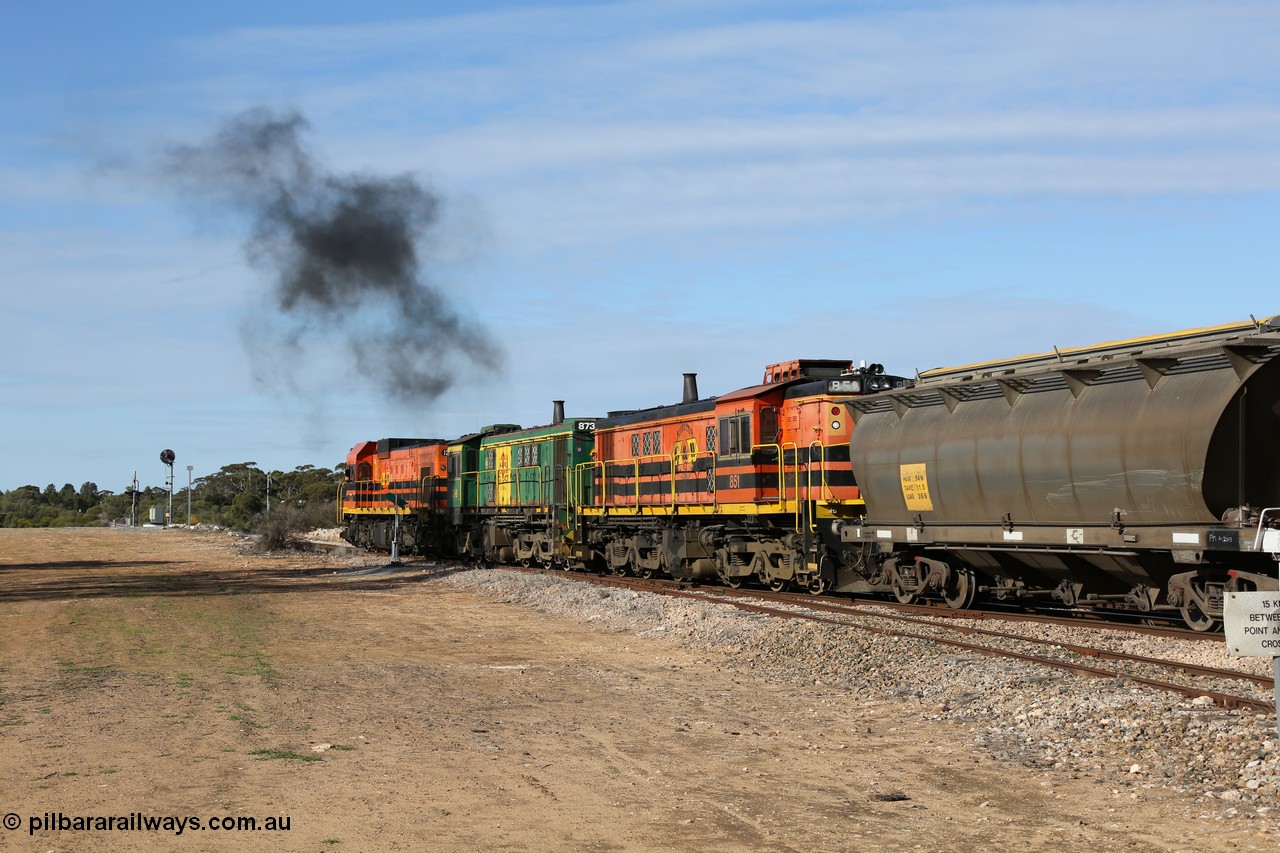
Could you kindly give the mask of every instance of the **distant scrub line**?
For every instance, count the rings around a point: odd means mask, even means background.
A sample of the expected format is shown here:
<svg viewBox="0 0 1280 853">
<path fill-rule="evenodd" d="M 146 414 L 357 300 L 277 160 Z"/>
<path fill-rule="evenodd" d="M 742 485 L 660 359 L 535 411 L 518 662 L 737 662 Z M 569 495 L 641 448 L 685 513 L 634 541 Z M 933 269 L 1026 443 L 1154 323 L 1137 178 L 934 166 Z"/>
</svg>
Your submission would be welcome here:
<svg viewBox="0 0 1280 853">
<path fill-rule="evenodd" d="M 249 530 L 263 523 L 267 508 L 269 474 L 271 515 L 283 512 L 292 522 L 313 521 L 319 527 L 332 522 L 335 491 L 343 479 L 342 465 L 329 469 L 304 464 L 289 472 L 261 471 L 252 461 L 225 466 L 216 473 L 192 481 L 190 510 L 193 520 L 238 530 Z M 45 528 L 102 526 L 133 522 L 141 524 L 151 520 L 152 507 L 160 507 L 161 519 L 169 506 L 169 494 L 163 487 L 149 486 L 134 493 L 128 486 L 121 494 L 99 488 L 95 482 L 84 482 L 78 490 L 68 483 L 59 488 L 50 483 L 43 489 L 30 484 L 0 494 L 0 528 Z M 187 524 L 188 488 L 174 486 L 172 524 Z"/>
</svg>

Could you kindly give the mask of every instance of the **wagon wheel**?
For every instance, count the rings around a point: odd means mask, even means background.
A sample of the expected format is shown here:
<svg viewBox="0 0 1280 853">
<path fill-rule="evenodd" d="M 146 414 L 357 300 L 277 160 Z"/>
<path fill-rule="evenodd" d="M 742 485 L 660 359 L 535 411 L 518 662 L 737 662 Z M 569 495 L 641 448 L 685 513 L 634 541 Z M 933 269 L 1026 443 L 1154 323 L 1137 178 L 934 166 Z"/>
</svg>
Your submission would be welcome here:
<svg viewBox="0 0 1280 853">
<path fill-rule="evenodd" d="M 789 580 L 784 578 L 772 577 L 769 581 L 769 589 L 775 593 L 785 591 L 789 586 Z"/>
<path fill-rule="evenodd" d="M 1196 602 L 1192 600 L 1183 605 L 1180 609 L 1181 614 L 1188 627 L 1199 632 L 1216 632 L 1222 630 L 1222 622 L 1205 613 Z"/>
<path fill-rule="evenodd" d="M 652 579 L 657 572 L 653 569 L 645 567 L 638 569 L 637 574 L 644 579 Z"/>
<path fill-rule="evenodd" d="M 734 589 L 738 589 L 742 587 L 747 579 L 745 576 L 727 576 L 724 580 L 725 585 Z"/>
<path fill-rule="evenodd" d="M 810 579 L 806 587 L 808 592 L 812 595 L 822 595 L 829 591 L 830 587 L 830 583 L 819 574 L 815 573 Z"/>
<path fill-rule="evenodd" d="M 943 591 L 943 599 L 951 609 L 960 610 L 971 607 L 976 596 L 977 588 L 976 576 L 970 569 L 951 570 L 947 585 Z"/>
<path fill-rule="evenodd" d="M 893 592 L 897 600 L 903 604 L 911 604 L 916 600 L 917 596 L 916 591 L 908 590 L 904 587 L 900 579 L 895 577 L 892 586 Z"/>
</svg>

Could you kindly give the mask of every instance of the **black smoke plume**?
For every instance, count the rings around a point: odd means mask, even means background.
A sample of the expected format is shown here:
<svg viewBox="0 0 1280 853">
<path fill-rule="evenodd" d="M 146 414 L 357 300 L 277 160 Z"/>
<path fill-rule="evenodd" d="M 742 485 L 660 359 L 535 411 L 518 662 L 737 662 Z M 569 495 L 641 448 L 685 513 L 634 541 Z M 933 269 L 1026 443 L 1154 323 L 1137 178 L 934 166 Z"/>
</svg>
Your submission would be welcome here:
<svg viewBox="0 0 1280 853">
<path fill-rule="evenodd" d="M 251 218 L 252 230 L 245 247 L 250 261 L 275 273 L 273 299 L 280 313 L 244 331 L 258 375 L 277 376 L 296 389 L 303 359 L 318 346 L 330 350 L 336 340 L 350 357 L 359 381 L 376 383 L 388 396 L 405 403 L 421 403 L 438 397 L 457 379 L 459 361 L 486 371 L 499 368 L 502 356 L 482 327 L 459 316 L 439 288 L 425 280 L 419 256 L 425 237 L 438 222 L 441 200 L 410 173 L 389 177 L 330 173 L 303 143 L 308 122 L 297 112 L 279 114 L 260 108 L 236 115 L 202 144 L 169 146 L 160 165 L 165 181 L 191 199 L 216 202 Z"/>
</svg>

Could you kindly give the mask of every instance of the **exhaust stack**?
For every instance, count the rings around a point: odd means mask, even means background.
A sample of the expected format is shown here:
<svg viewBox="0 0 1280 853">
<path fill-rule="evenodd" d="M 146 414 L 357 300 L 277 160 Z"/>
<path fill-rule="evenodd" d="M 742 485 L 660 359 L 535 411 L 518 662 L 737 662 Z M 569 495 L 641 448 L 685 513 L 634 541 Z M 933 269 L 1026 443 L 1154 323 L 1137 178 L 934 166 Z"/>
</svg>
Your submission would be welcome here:
<svg viewBox="0 0 1280 853">
<path fill-rule="evenodd" d="M 564 400 L 553 400 L 553 414 L 551 424 L 554 425 L 562 423 L 565 419 L 564 408 Z"/>
<path fill-rule="evenodd" d="M 695 402 L 699 399 L 696 379 L 697 373 L 683 373 L 684 378 L 683 401 L 685 403 Z"/>
</svg>

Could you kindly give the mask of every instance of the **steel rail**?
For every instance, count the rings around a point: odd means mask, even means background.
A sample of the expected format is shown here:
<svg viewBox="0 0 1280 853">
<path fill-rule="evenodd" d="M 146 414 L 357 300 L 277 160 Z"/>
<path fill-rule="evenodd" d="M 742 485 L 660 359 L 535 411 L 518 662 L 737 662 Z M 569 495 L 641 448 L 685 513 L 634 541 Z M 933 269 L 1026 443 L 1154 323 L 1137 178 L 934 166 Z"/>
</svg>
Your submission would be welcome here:
<svg viewBox="0 0 1280 853">
<path fill-rule="evenodd" d="M 1274 677 L 1131 654 L 1047 639 L 1029 637 L 965 625 L 929 622 L 925 618 L 892 614 L 878 614 L 826 602 L 812 601 L 800 596 L 786 599 L 779 597 L 775 599 L 767 593 L 757 596 L 748 591 L 747 596 L 779 601 L 799 607 L 857 616 L 887 619 L 974 635 L 988 636 L 1031 644 L 1058 648 L 1084 657 L 1133 662 L 1180 670 L 1194 675 L 1252 682 L 1270 687 L 1274 684 Z M 743 590 L 732 590 L 726 593 L 716 590 L 714 594 L 726 594 L 732 597 L 742 594 Z"/>
<path fill-rule="evenodd" d="M 693 591 L 685 584 L 666 584 L 649 580 L 601 576 L 573 573 L 566 575 L 577 581 L 650 592 L 707 603 L 722 603 L 746 612 L 783 618 L 799 619 L 893 637 L 932 642 L 989 656 L 1018 660 L 1042 666 L 1100 678 L 1121 679 L 1192 698 L 1207 697 L 1220 707 L 1228 709 L 1244 709 L 1262 712 L 1275 712 L 1277 706 L 1273 702 L 1194 687 L 1109 669 L 1005 650 L 959 640 L 876 626 L 860 624 L 813 613 L 806 613 L 742 601 L 727 600 L 729 596 L 713 597 L 721 594 L 721 590 Z M 514 568 L 518 571 L 566 576 L 563 572 Z M 1164 666 L 1179 666 L 1174 662 L 1160 662 Z M 1233 673 L 1231 677 L 1242 677 L 1245 674 Z"/>
<path fill-rule="evenodd" d="M 953 610 L 945 605 L 915 604 L 904 604 L 894 601 L 863 601 L 854 599 L 849 602 L 850 606 L 874 606 L 919 613 L 947 619 L 980 621 L 985 620 L 1021 621 L 1068 627 L 1099 627 L 1152 636 L 1199 641 L 1222 641 L 1222 634 L 1189 630 L 1191 629 L 1105 621 L 1102 617 L 1115 616 L 1137 615 L 1124 610 L 1091 609 L 1075 611 L 1078 615 L 1068 617 L 1018 611 L 981 610 L 973 609 Z M 806 596 L 795 594 L 796 600 L 803 600 Z M 1145 617 L 1156 614 L 1140 614 Z"/>
</svg>

